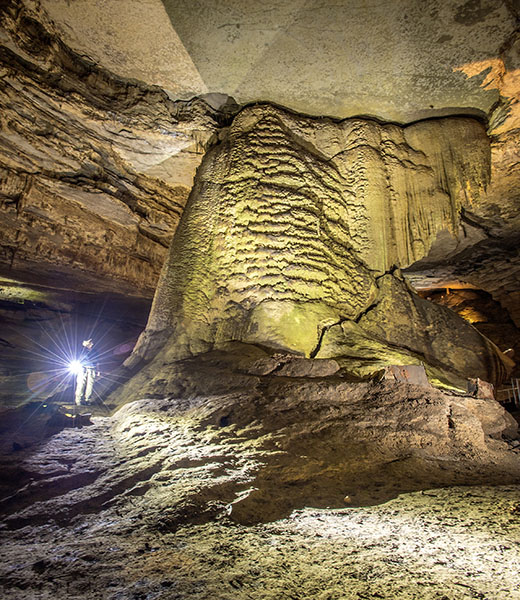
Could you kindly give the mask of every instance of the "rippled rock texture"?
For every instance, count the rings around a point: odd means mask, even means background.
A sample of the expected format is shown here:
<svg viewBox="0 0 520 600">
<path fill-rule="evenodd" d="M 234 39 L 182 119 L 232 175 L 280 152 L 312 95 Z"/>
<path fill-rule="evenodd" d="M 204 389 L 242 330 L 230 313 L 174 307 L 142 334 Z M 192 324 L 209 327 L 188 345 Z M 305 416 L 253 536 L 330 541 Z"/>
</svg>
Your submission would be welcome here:
<svg viewBox="0 0 520 600">
<path fill-rule="evenodd" d="M 457 236 L 441 233 L 427 263 L 430 271 L 418 267 L 413 283 L 428 288 L 431 276 L 444 284 L 462 281 L 490 292 L 520 324 L 518 237 L 519 216 L 518 97 L 519 49 L 516 6 L 496 0 L 482 8 L 471 2 L 444 2 L 424 11 L 406 0 L 395 14 L 380 16 L 378 7 L 362 6 L 352 15 L 348 3 L 326 3 L 317 10 L 276 3 L 262 14 L 270 25 L 261 60 L 251 72 L 242 70 L 251 58 L 251 42 L 264 34 L 247 6 L 207 7 L 185 11 L 174 3 L 128 3 L 128 13 L 118 20 L 119 2 L 89 8 L 60 1 L 6 0 L 0 9 L 0 105 L 2 110 L 0 161 L 0 209 L 5 230 L 0 245 L 0 270 L 22 280 L 99 291 L 125 291 L 151 297 L 170 241 L 191 188 L 195 170 L 218 131 L 227 125 L 238 109 L 227 95 L 238 91 L 241 101 L 285 101 L 288 106 L 311 112 L 321 105 L 320 113 L 343 117 L 358 113 L 402 121 L 451 114 L 477 114 L 489 120 L 487 132 L 491 142 L 491 179 L 483 202 L 464 204 Z M 302 47 L 291 53 L 292 45 L 278 48 L 277 19 L 284 23 L 282 38 L 295 39 L 304 31 L 311 55 L 326 64 L 317 79 L 299 70 Z M 423 210 L 424 227 L 412 230 L 407 245 L 396 248 L 403 267 L 430 246 L 432 233 L 423 231 L 431 225 Z M 374 242 L 388 243 L 388 258 L 395 254 L 389 226 L 369 232 Z M 375 30 L 403 32 L 367 41 L 364 33 L 368 21 Z M 389 49 L 400 76 L 379 66 Z M 162 41 L 175 60 L 166 67 L 157 46 Z M 445 141 L 429 138 L 428 156 L 444 147 Z M 115 26 L 143 33 L 134 44 Z M 307 93 L 323 76 L 329 87 L 318 94 Z M 278 66 L 280 55 L 289 79 L 278 77 Z M 294 81 L 303 79 L 312 87 L 294 90 Z M 245 82 L 253 88 L 260 96 L 243 95 Z M 352 77 L 352 65 L 358 65 L 364 77 Z M 170 21 L 154 28 L 154 20 L 169 17 Z M 310 46 L 325 44 L 323 55 Z M 158 39 L 149 41 L 150 31 L 158 31 Z M 455 157 L 445 153 L 442 160 L 447 164 Z M 388 200 L 396 182 L 390 178 Z M 237 47 L 247 48 L 239 61 Z M 147 60 L 140 64 L 138 46 Z M 329 28 L 336 19 L 345 26 Z M 342 66 L 331 68 L 332 56 Z M 383 217 L 389 217 L 388 206 L 384 203 Z M 167 92 L 152 83 L 164 84 Z M 429 204 L 428 194 L 420 201 Z"/>
<path fill-rule="evenodd" d="M 489 143 L 483 127 L 472 119 L 450 118 L 402 127 L 358 119 L 336 121 L 299 117 L 266 105 L 243 109 L 219 144 L 208 153 L 201 167 L 162 274 L 147 329 L 135 353 L 149 358 L 159 341 L 172 334 L 166 352 L 167 358 L 183 357 L 232 340 L 278 348 L 311 357 L 341 359 L 357 375 L 367 375 L 387 364 L 425 363 L 433 377 L 452 382 L 473 375 L 495 383 L 505 375 L 504 359 L 492 344 L 453 313 L 415 296 L 395 269 L 395 264 L 408 265 L 426 255 L 440 231 L 458 235 L 461 207 L 479 203 L 489 175 Z"/>
</svg>

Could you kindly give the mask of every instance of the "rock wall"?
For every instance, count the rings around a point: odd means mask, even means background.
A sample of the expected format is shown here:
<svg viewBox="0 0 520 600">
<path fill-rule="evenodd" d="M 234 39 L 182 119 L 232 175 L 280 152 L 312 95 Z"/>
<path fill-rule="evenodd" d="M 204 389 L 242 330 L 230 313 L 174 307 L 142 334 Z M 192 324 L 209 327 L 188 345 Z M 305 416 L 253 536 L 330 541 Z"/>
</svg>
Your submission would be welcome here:
<svg viewBox="0 0 520 600">
<path fill-rule="evenodd" d="M 236 340 L 283 349 L 309 356 L 340 356 L 349 354 L 334 341 L 335 351 L 324 350 L 334 326 L 362 328 L 366 339 L 361 344 L 359 358 L 370 361 L 370 368 L 394 362 L 426 361 L 439 375 L 478 376 L 494 382 L 504 374 L 502 361 L 490 343 L 464 321 L 454 316 L 415 297 L 392 266 L 407 265 L 425 256 L 440 231 L 458 232 L 461 206 L 478 202 L 489 173 L 489 147 L 483 127 L 475 120 L 454 118 L 420 123 L 404 128 L 355 118 L 341 122 L 300 117 L 269 106 L 255 106 L 240 112 L 220 144 L 209 152 L 202 165 L 164 267 L 147 329 L 136 349 L 134 357 L 149 357 L 172 331 L 166 357 L 176 358 L 208 350 L 215 344 Z M 427 341 L 427 347 L 415 337 L 418 331 L 435 333 L 435 340 Z M 344 332 L 344 346 L 353 346 L 352 336 Z M 448 343 L 455 327 L 458 340 Z"/>
<path fill-rule="evenodd" d="M 428 374 L 433 381 L 448 382 L 463 389 L 465 385 L 464 378 L 477 376 L 496 384 L 505 378 L 513 363 L 498 350 L 492 342 L 452 311 L 423 299 L 413 292 L 394 274 L 387 274 L 377 280 L 378 295 L 373 305 L 355 321 L 345 320 L 324 330 L 317 358 L 340 357 L 338 362 L 357 375 L 366 376 L 388 364 L 425 364 Z"/>
<path fill-rule="evenodd" d="M 97 289 L 151 296 L 168 246 L 181 214 L 197 167 L 212 135 L 229 117 L 201 100 L 174 102 L 161 89 L 118 77 L 68 48 L 38 4 L 9 0 L 0 6 L 0 206 L 3 228 L 0 244 L 0 271 L 12 277 L 87 290 Z"/>
</svg>

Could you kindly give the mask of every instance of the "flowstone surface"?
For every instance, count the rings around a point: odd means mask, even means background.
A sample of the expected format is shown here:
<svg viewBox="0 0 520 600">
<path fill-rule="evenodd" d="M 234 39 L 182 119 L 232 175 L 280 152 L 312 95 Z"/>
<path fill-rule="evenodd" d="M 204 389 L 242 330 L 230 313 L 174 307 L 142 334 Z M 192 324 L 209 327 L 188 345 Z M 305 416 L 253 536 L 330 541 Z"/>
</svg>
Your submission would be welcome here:
<svg viewBox="0 0 520 600">
<path fill-rule="evenodd" d="M 460 318 L 417 297 L 400 276 L 396 265 L 408 265 L 425 256 L 441 231 L 458 237 L 462 207 L 479 202 L 489 175 L 489 142 L 480 122 L 465 118 L 441 119 L 403 127 L 356 119 L 339 122 L 297 116 L 268 105 L 245 108 L 203 161 L 164 266 L 147 327 L 129 364 L 151 357 L 170 335 L 161 357 L 170 360 L 202 352 L 232 340 L 261 345 L 311 357 L 341 358 L 355 375 L 368 375 L 388 364 L 425 364 L 432 379 L 464 387 L 464 377 L 477 377 L 496 383 L 506 375 L 508 363 L 495 346 Z"/>
</svg>

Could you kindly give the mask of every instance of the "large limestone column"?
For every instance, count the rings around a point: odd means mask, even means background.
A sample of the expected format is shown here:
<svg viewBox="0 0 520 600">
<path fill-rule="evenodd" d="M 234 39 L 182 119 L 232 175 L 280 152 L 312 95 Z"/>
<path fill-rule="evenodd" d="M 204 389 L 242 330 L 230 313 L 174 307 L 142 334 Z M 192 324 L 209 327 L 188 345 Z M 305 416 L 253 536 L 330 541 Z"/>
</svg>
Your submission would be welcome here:
<svg viewBox="0 0 520 600">
<path fill-rule="evenodd" d="M 495 381 L 502 371 L 501 360 L 491 343 L 458 317 L 413 295 L 394 267 L 405 266 L 425 256 L 440 231 L 458 232 L 460 206 L 480 201 L 478 196 L 488 181 L 489 147 L 483 127 L 471 118 L 452 118 L 419 123 L 403 128 L 360 119 L 341 121 L 300 117 L 269 106 L 256 106 L 244 109 L 203 162 L 165 264 L 146 331 L 133 354 L 147 358 L 169 337 L 162 356 L 171 359 L 197 354 L 234 339 L 311 356 L 343 357 L 356 373 L 365 374 L 390 363 L 424 362 L 437 375 L 478 376 Z"/>
</svg>

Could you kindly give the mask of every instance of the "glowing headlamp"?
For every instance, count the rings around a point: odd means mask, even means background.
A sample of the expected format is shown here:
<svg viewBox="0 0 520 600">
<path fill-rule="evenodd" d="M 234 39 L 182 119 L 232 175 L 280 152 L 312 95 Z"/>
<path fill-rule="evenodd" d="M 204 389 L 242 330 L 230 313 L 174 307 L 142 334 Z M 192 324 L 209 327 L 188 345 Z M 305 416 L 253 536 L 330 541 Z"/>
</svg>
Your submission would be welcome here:
<svg viewBox="0 0 520 600">
<path fill-rule="evenodd" d="M 83 364 L 78 360 L 74 360 L 69 363 L 69 372 L 75 375 L 76 375 L 80 374 L 83 370 Z"/>
</svg>

